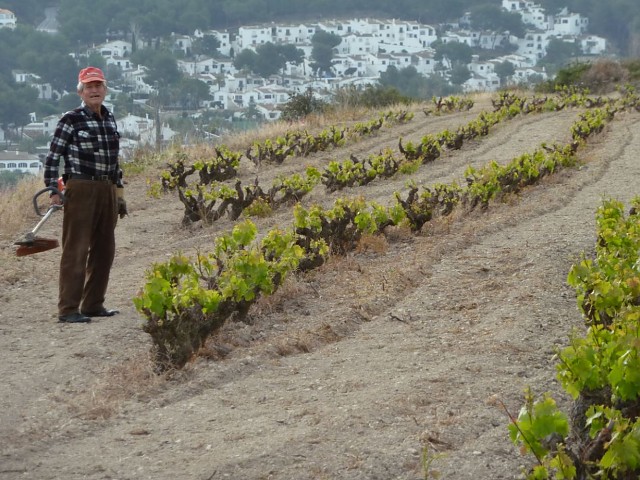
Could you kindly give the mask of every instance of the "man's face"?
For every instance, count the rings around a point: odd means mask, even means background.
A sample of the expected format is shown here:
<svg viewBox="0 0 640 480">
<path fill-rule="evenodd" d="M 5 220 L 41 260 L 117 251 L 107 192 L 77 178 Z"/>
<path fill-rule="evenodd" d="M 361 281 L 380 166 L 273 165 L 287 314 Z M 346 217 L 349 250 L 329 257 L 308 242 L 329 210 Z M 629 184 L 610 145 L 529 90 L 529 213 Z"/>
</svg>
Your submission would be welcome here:
<svg viewBox="0 0 640 480">
<path fill-rule="evenodd" d="M 84 84 L 84 89 L 79 94 L 81 98 L 87 106 L 91 109 L 98 112 L 105 98 L 106 94 L 106 86 L 101 82 L 95 81 L 97 82 L 91 82 Z"/>
</svg>

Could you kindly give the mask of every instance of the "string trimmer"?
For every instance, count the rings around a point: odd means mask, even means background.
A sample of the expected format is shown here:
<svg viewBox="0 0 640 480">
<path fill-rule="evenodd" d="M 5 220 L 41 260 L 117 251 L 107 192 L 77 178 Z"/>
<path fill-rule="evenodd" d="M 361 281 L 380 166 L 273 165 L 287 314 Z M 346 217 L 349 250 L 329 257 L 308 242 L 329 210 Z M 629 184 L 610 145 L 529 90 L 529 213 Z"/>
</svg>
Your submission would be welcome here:
<svg viewBox="0 0 640 480">
<path fill-rule="evenodd" d="M 31 232 L 27 233 L 22 239 L 15 242 L 18 247 L 16 251 L 16 256 L 25 256 L 49 250 L 58 247 L 59 243 L 57 239 L 43 238 L 35 236 L 38 231 L 51 216 L 55 212 L 63 208 L 63 205 L 50 205 L 45 214 L 41 213 L 37 199 L 42 194 L 49 191 L 60 196 L 64 204 L 64 194 L 55 187 L 48 187 L 34 194 L 33 203 L 36 214 L 42 217 L 41 219 Z"/>
</svg>

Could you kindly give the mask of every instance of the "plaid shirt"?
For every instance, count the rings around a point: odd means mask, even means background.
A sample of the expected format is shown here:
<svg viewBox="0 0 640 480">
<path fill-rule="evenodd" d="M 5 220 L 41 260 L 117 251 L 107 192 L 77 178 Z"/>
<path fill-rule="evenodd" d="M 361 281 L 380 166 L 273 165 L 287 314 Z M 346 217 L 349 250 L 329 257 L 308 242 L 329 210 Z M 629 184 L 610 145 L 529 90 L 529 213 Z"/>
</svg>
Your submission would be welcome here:
<svg viewBox="0 0 640 480">
<path fill-rule="evenodd" d="M 58 123 L 50 144 L 49 151 L 45 161 L 44 180 L 46 186 L 57 187 L 57 180 L 59 176 L 60 157 L 64 158 L 64 174 L 84 174 L 94 176 L 107 175 L 117 180 L 118 185 L 122 187 L 121 172 L 118 160 L 119 148 L 119 135 L 113 114 L 102 105 L 102 118 L 100 118 L 85 105 L 64 114 Z"/>
</svg>

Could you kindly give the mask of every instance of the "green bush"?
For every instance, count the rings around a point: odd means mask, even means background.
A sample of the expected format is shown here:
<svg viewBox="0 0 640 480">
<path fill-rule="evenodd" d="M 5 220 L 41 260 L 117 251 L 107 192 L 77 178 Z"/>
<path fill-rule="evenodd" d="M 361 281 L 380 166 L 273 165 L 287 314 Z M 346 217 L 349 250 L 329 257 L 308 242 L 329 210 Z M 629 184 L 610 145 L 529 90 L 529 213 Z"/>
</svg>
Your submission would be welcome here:
<svg viewBox="0 0 640 480">
<path fill-rule="evenodd" d="M 312 113 L 322 113 L 327 106 L 327 103 L 315 97 L 312 89 L 308 89 L 304 94 L 299 94 L 295 93 L 291 95 L 289 101 L 284 106 L 282 112 L 282 119 L 288 121 L 295 121 L 303 118 Z"/>
<path fill-rule="evenodd" d="M 543 92 L 552 93 L 563 87 L 566 87 L 580 85 L 583 81 L 584 74 L 591 68 L 591 63 L 576 63 L 560 69 L 554 78 L 540 84 L 536 87 L 536 91 Z"/>
</svg>

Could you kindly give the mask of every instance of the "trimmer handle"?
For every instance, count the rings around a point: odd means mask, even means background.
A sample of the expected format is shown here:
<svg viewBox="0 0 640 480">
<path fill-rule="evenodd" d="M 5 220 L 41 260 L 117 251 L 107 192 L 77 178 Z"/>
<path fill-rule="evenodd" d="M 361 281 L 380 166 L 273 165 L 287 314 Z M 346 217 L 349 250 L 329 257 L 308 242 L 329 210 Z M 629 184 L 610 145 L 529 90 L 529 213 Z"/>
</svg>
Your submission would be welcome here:
<svg viewBox="0 0 640 480">
<path fill-rule="evenodd" d="M 37 201 L 38 197 L 46 192 L 50 192 L 59 196 L 63 205 L 65 200 L 63 193 L 55 187 L 49 186 L 39 191 L 34 195 L 33 200 L 34 209 L 37 215 L 43 217 L 48 212 L 42 213 L 40 209 Z M 51 205 L 48 210 L 48 211 L 61 209 L 64 206 L 60 205 Z"/>
</svg>

